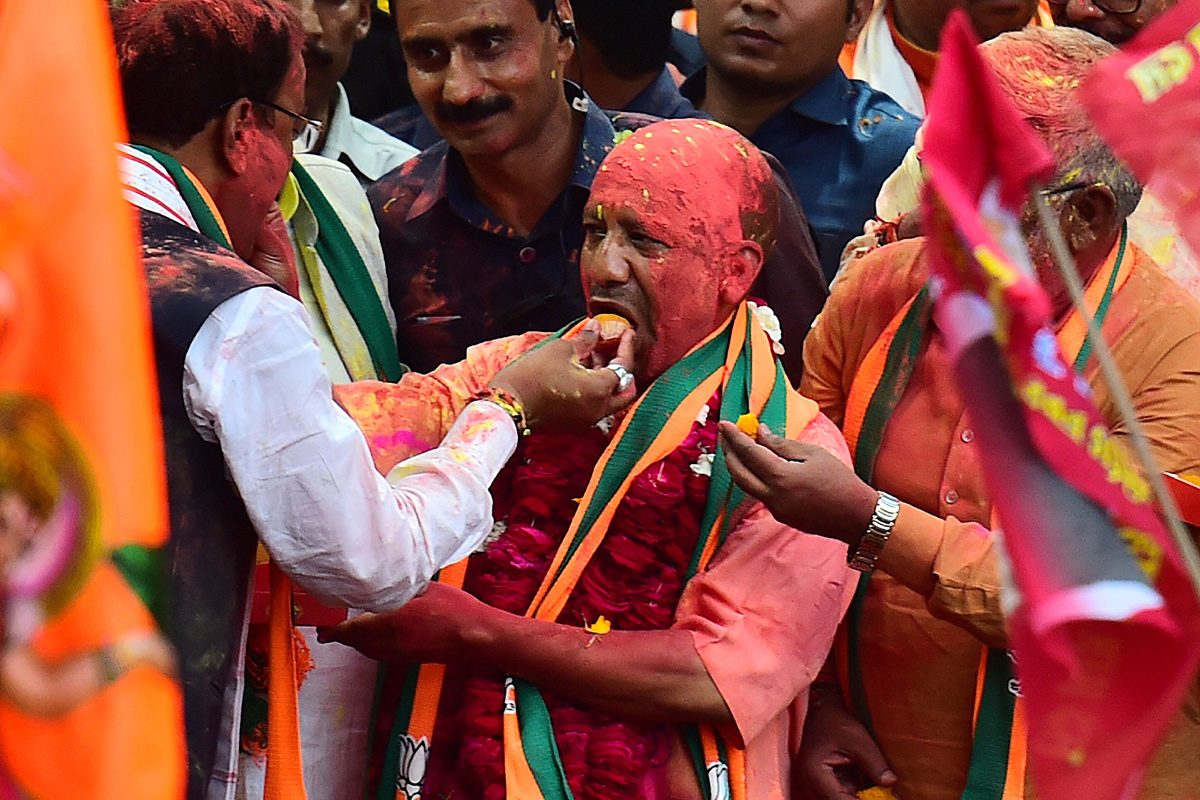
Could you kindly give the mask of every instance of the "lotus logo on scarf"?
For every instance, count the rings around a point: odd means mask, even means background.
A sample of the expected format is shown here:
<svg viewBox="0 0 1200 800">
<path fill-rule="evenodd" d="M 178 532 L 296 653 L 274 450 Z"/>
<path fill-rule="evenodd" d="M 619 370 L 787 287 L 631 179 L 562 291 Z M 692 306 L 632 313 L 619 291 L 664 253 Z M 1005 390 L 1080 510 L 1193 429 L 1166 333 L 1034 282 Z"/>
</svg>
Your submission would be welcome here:
<svg viewBox="0 0 1200 800">
<path fill-rule="evenodd" d="M 707 764 L 707 774 L 710 800 L 730 800 L 731 792 L 728 767 L 724 762 L 714 761 Z"/>
<path fill-rule="evenodd" d="M 423 736 L 417 739 L 405 734 L 398 737 L 399 750 L 397 784 L 397 800 L 421 800 L 429 751 L 428 739 Z"/>
</svg>

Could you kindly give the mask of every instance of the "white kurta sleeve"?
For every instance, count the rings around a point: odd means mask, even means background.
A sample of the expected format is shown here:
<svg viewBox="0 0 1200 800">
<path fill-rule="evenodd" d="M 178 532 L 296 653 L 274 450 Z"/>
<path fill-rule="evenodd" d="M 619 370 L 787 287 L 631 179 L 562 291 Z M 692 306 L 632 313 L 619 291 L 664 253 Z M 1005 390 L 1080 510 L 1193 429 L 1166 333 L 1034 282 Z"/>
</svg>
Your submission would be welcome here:
<svg viewBox="0 0 1200 800">
<path fill-rule="evenodd" d="M 423 589 L 435 571 L 473 551 L 493 526 L 490 484 L 516 448 L 517 431 L 507 413 L 489 402 L 468 405 L 439 448 L 398 464 L 386 480 L 374 468 L 363 433 L 336 403 L 302 304 L 275 289 L 258 286 L 223 302 L 206 320 L 186 353 L 183 386 L 184 402 L 193 425 L 202 436 L 221 445 L 227 468 L 262 542 L 280 567 L 302 587 L 325 602 L 378 611 L 397 608 Z"/>
</svg>

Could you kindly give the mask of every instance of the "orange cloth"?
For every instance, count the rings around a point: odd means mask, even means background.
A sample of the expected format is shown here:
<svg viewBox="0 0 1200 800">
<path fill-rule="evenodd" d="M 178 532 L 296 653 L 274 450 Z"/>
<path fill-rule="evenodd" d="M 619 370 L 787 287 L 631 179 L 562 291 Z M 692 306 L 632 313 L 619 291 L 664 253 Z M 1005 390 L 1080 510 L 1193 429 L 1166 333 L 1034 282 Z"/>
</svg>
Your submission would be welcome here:
<svg viewBox="0 0 1200 800">
<path fill-rule="evenodd" d="M 894 42 L 901 55 L 912 69 L 923 97 L 928 101 L 928 93 L 931 86 L 932 78 L 938 62 L 938 52 L 926 50 L 908 41 L 899 31 L 895 23 L 891 3 L 885 9 L 886 20 Z"/>
<path fill-rule="evenodd" d="M 29 651 L 51 677 L 50 664 L 93 662 L 103 647 L 144 639 L 158 632 L 149 611 L 107 556 L 117 546 L 161 546 L 167 534 L 165 477 L 144 278 L 137 261 L 135 221 L 122 198 L 114 147 L 124 136 L 114 54 L 105 10 L 99 3 L 71 0 L 48 7 L 36 0 L 10 0 L 0 5 L 0 102 L 7 111 L 0 115 L 0 391 L 8 402 L 44 409 L 37 424 L 5 435 L 5 479 L 24 472 L 62 512 L 74 498 L 77 513 L 38 521 L 37 544 L 67 549 L 53 530 L 71 530 L 69 554 L 51 571 L 42 559 L 37 589 L 18 597 L 8 584 L 11 574 L 0 575 L 0 611 L 12 619 L 15 604 L 37 613 L 17 632 L 3 622 L 5 659 Z M 0 793 L 5 793 L 10 776 L 22 797 L 154 800 L 181 797 L 185 778 L 181 696 L 172 678 L 139 664 L 55 716 L 20 710 L 0 691 Z"/>
<path fill-rule="evenodd" d="M 789 797 L 791 760 L 807 706 L 807 688 L 823 665 L 837 625 L 853 594 L 844 545 L 827 539 L 802 535 L 776 522 L 762 506 L 757 506 L 736 526 L 708 569 L 688 582 L 677 609 L 675 627 L 690 631 L 697 652 L 733 715 L 739 733 L 746 743 L 747 800 L 784 800 Z M 385 473 L 401 459 L 437 445 L 469 398 L 485 388 L 498 370 L 549 335 L 531 333 L 470 347 L 463 363 L 442 366 L 428 375 L 410 373 L 395 384 L 363 382 L 334 387 L 335 397 L 365 432 L 378 468 Z M 849 454 L 835 426 L 820 413 L 797 439 L 824 447 L 849 464 Z M 700 797 L 687 752 L 678 746 L 666 768 L 669 781 L 679 798 Z"/>
<path fill-rule="evenodd" d="M 965 782 L 972 738 L 972 714 L 981 643 L 1003 646 L 1006 642 L 995 553 L 988 529 L 991 507 L 951 366 L 936 332 L 924 342 L 913 376 L 885 431 L 874 474 L 876 485 L 929 514 L 901 513 L 894 536 L 905 526 L 905 537 L 935 543 L 934 589 L 924 598 L 883 573 L 875 574 L 864 610 L 860 640 L 865 689 L 878 741 L 900 778 L 896 794 L 904 800 L 958 800 Z M 1133 271 L 1113 300 L 1102 327 L 1161 469 L 1194 472 L 1200 461 L 1200 305 L 1143 253 L 1130 245 Z M 803 389 L 835 423 L 841 424 L 851 382 L 862 359 L 896 312 L 919 290 L 929 272 L 921 238 L 883 247 L 847 267 L 805 344 Z M 1179 723 L 1157 755 L 1140 797 L 1149 800 L 1200 797 L 1200 696 L 1194 687 Z M 1086 373 L 1101 412 L 1119 438 L 1127 437 L 1093 358 Z"/>
<path fill-rule="evenodd" d="M 898 51 L 913 70 L 923 97 L 927 95 L 938 56 L 936 52 L 925 50 L 907 41 L 895 26 L 890 3 L 885 10 L 888 26 Z M 839 54 L 838 63 L 848 77 L 855 77 L 853 68 L 854 58 L 858 45 L 858 39 L 845 44 Z M 1040 0 L 1034 16 L 1030 21 L 1030 25 L 1048 28 L 1054 26 L 1048 0 Z"/>
</svg>

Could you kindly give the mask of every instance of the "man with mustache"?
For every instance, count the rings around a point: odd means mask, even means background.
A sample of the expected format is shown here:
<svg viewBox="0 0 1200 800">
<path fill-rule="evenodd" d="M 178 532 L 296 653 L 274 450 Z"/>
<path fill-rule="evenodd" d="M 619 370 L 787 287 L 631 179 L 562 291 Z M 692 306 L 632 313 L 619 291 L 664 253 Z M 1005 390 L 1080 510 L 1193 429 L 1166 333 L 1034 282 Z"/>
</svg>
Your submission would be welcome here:
<svg viewBox="0 0 1200 800">
<path fill-rule="evenodd" d="M 372 0 L 287 0 L 303 24 L 305 35 L 304 58 L 306 67 L 305 114 L 321 124 L 305 128 L 297 142 L 298 151 L 316 154 L 345 164 L 365 187 L 417 154 L 417 149 L 365 121 L 353 116 L 345 89 L 340 82 L 349 65 L 355 43 L 365 38 L 371 26 Z"/>
<path fill-rule="evenodd" d="M 575 29 L 568 0 L 398 0 L 391 4 L 408 66 L 409 82 L 423 111 L 445 139 L 376 183 L 368 192 L 379 225 L 402 361 L 420 372 L 462 359 L 471 344 L 531 330 L 555 330 L 586 312 L 578 268 L 583 204 L 601 159 L 625 133 L 652 120 L 640 115 L 605 113 L 563 75 L 574 53 Z M 806 220 L 790 189 L 781 189 L 779 241 L 754 292 L 772 302 L 781 314 L 788 371 L 799 376 L 798 350 L 825 294 Z"/>
<path fill-rule="evenodd" d="M 868 0 L 696 0 L 698 34 L 709 66 L 689 78 L 680 90 L 702 110 L 736 129 L 784 165 L 815 230 L 821 264 L 827 278 L 834 276 L 844 244 L 861 232 L 865 221 L 874 217 L 874 201 L 885 178 L 897 167 L 914 138 L 918 121 L 882 93 L 859 81 L 848 80 L 838 65 L 838 52 L 861 31 L 871 6 Z"/>
<path fill-rule="evenodd" d="M 496 482 L 495 528 L 489 544 L 464 564 L 443 571 L 441 580 L 405 612 L 358 618 L 321 634 L 385 661 L 395 683 L 379 705 L 385 740 L 382 783 L 412 797 L 497 798 L 529 772 L 547 798 L 569 792 L 578 800 L 742 796 L 754 800 L 788 796 L 790 738 L 807 690 L 850 593 L 844 546 L 784 528 L 728 488 L 723 456 L 715 447 L 716 423 L 753 413 L 780 432 L 846 457 L 843 444 L 806 399 L 792 393 L 752 304 L 745 300 L 775 236 L 777 188 L 763 154 L 737 133 L 712 121 L 670 120 L 643 128 L 616 146 L 600 167 L 587 203 L 581 269 L 592 324 L 633 329 L 633 373 L 639 397 L 631 411 L 580 435 L 525 438 L 516 465 Z M 391 384 L 356 384 L 339 389 L 339 399 L 369 435 L 379 469 L 438 440 L 463 400 L 513 356 L 553 337 L 540 332 L 473 346 L 466 361 Z M 546 725 L 539 747 L 525 735 L 535 719 Z"/>
<path fill-rule="evenodd" d="M 672 17 L 680 5 L 679 0 L 571 0 L 579 40 L 576 65 L 570 70 L 590 97 L 604 109 L 645 114 L 658 118 L 679 118 L 699 116 L 694 106 L 680 94 L 672 70 L 694 71 L 699 64 L 688 69 L 677 64 L 688 56 L 677 48 L 689 43 L 698 61 L 703 62 L 696 38 L 673 27 Z M 430 147 L 442 138 L 417 104 L 382 115 L 376 123 L 393 135 L 422 148 Z"/>
</svg>

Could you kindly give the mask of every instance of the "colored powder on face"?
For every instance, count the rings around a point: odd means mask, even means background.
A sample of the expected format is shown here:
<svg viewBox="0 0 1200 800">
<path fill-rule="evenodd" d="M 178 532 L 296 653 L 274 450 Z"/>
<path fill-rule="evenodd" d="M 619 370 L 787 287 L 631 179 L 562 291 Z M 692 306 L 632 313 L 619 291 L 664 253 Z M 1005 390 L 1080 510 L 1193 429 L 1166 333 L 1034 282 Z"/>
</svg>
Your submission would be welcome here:
<svg viewBox="0 0 1200 800">
<path fill-rule="evenodd" d="M 651 238 L 667 246 L 651 257 L 649 274 L 631 274 L 626 284 L 636 283 L 635 295 L 644 297 L 648 318 L 634 321 L 652 325 L 652 344 L 646 352 L 643 367 L 649 375 L 658 375 L 723 320 L 732 298 L 724 293 L 732 257 L 753 242 L 765 252 L 774 233 L 778 212 L 775 178 L 763 155 L 737 132 L 715 122 L 692 120 L 666 120 L 636 131 L 610 151 L 593 183 L 591 214 L 598 219 L 621 220 L 611 225 L 625 224 L 625 214 Z M 620 291 L 608 289 L 608 299 L 619 299 Z M 585 275 L 592 266 L 584 263 Z"/>
<path fill-rule="evenodd" d="M 769 166 L 759 151 L 734 130 L 711 121 L 668 120 L 637 130 L 614 148 L 604 162 L 593 186 L 594 194 L 603 195 L 619 187 L 643 187 L 635 209 L 643 223 L 663 231 L 670 231 L 676 244 L 701 253 L 713 241 L 737 242 L 747 237 L 744 223 L 748 217 L 774 214 L 763 185 L 774 181 Z M 603 206 L 596 206 L 596 218 L 603 219 Z"/>
</svg>

